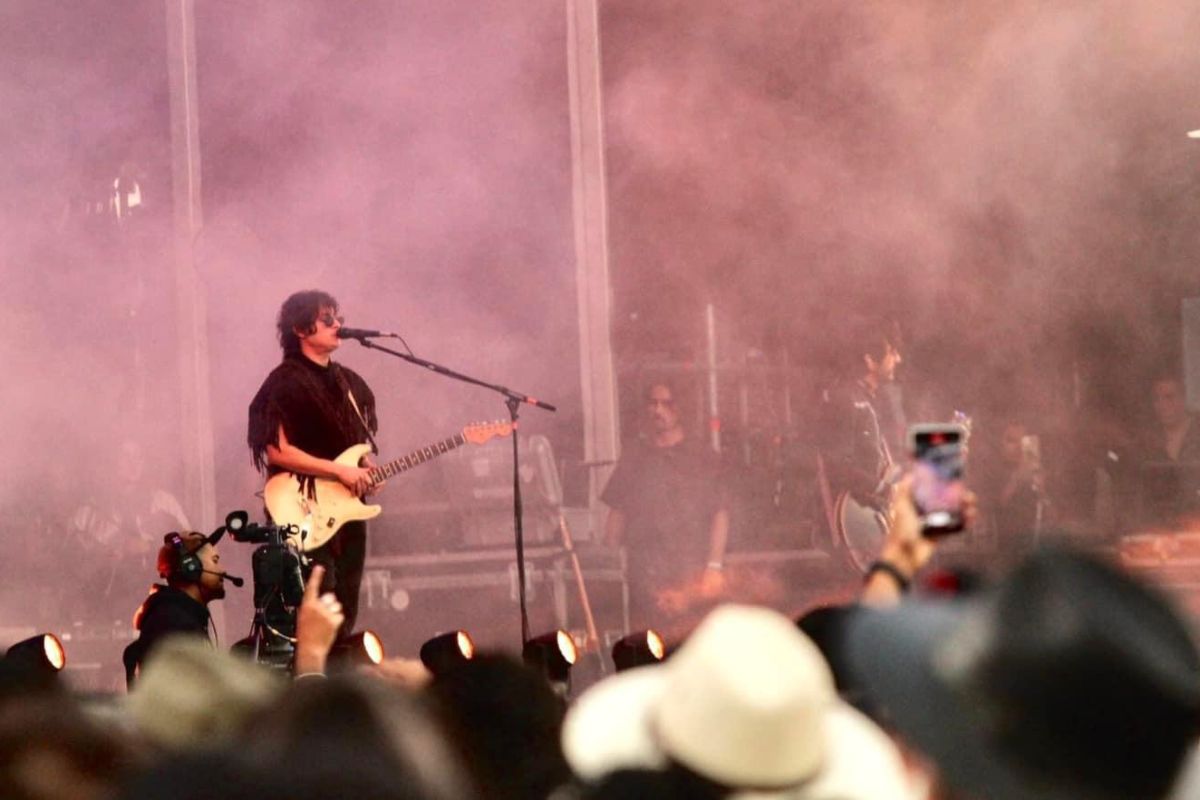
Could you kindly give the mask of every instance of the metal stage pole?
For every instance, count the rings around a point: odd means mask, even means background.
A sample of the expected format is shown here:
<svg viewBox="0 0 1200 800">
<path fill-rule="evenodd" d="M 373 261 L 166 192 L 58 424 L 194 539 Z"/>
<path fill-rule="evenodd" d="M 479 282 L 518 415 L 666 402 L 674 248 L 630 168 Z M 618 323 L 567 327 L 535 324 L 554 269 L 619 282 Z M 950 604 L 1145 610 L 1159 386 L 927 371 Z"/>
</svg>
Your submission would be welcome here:
<svg viewBox="0 0 1200 800">
<path fill-rule="evenodd" d="M 179 323 L 178 342 L 182 438 L 180 451 L 183 456 L 186 506 L 204 532 L 216 525 L 215 475 L 206 308 L 204 290 L 197 277 L 194 242 L 202 227 L 201 177 L 194 23 L 194 0 L 166 0 L 173 198 L 175 305 Z M 214 608 L 214 622 L 220 639 L 224 638 L 224 618 L 220 609 Z"/>
<path fill-rule="evenodd" d="M 609 270 L 603 105 L 598 0 L 566 0 L 567 30 L 567 57 L 571 130 L 573 206 L 585 462 L 614 462 L 619 454 L 619 426 L 616 379 L 611 340 L 611 294 Z M 611 471 L 611 466 L 589 470 L 589 508 L 595 511 L 598 496 Z"/>
</svg>

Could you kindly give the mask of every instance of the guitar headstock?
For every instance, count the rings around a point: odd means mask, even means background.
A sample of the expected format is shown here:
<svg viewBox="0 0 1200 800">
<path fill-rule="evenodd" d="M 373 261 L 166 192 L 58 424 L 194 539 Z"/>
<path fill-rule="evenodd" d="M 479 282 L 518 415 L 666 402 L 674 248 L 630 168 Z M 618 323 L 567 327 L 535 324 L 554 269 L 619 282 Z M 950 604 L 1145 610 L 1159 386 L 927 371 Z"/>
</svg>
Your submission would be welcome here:
<svg viewBox="0 0 1200 800">
<path fill-rule="evenodd" d="M 953 414 L 952 423 L 962 428 L 964 435 L 964 441 L 970 440 L 973 428 L 973 418 L 967 413 L 956 409 Z"/>
<path fill-rule="evenodd" d="M 509 421 L 502 421 L 498 420 L 489 423 L 483 422 L 467 425 L 462 431 L 462 435 L 465 440 L 473 444 L 483 444 L 496 437 L 507 437 L 513 433 L 513 423 Z"/>
</svg>

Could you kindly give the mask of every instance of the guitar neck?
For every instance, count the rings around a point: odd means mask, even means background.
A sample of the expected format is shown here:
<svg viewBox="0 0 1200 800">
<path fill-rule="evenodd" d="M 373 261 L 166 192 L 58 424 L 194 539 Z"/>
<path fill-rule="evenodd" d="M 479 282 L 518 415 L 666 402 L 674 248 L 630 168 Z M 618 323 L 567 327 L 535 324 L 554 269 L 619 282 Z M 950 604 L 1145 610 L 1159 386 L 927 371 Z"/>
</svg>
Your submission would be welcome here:
<svg viewBox="0 0 1200 800">
<path fill-rule="evenodd" d="M 460 433 L 423 448 L 416 450 L 401 458 L 386 463 L 373 468 L 371 472 L 372 479 L 376 481 L 402 473 L 436 458 L 466 443 L 464 436 Z"/>
</svg>

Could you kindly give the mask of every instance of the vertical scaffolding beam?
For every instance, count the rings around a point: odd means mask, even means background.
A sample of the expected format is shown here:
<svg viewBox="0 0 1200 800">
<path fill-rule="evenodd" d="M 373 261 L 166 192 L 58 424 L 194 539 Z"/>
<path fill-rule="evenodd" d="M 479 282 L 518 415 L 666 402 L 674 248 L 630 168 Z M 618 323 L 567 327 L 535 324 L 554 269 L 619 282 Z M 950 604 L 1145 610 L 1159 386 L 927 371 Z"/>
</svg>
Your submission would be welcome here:
<svg viewBox="0 0 1200 800">
<path fill-rule="evenodd" d="M 194 25 L 194 0 L 165 0 L 168 37 L 168 75 L 169 79 L 174 221 L 173 247 L 182 433 L 186 507 L 203 531 L 215 526 L 215 476 L 205 301 L 196 270 L 194 244 L 202 225 L 200 159 Z"/>
<path fill-rule="evenodd" d="M 619 425 L 616 381 L 611 339 L 611 297 L 608 248 L 602 82 L 598 0 L 566 0 L 569 99 L 571 120 L 573 210 L 580 347 L 584 453 L 586 462 L 613 462 L 619 454 Z M 589 469 L 589 506 L 595 510 L 597 497 L 612 468 Z"/>
<path fill-rule="evenodd" d="M 721 422 L 719 400 L 719 386 L 716 317 L 715 305 L 710 302 L 705 307 L 706 355 L 706 377 L 708 424 L 711 450 L 716 453 L 721 453 L 722 448 L 721 435 Z"/>
</svg>

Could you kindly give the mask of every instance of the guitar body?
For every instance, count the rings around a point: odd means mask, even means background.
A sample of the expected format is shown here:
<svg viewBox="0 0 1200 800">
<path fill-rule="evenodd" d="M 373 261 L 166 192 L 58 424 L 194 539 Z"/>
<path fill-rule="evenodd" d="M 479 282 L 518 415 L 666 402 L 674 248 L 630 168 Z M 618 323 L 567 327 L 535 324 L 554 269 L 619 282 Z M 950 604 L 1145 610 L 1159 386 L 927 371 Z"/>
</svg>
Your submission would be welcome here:
<svg viewBox="0 0 1200 800">
<path fill-rule="evenodd" d="M 295 525 L 302 533 L 288 537 L 292 544 L 306 553 L 327 544 L 346 522 L 372 519 L 382 512 L 381 505 L 368 505 L 337 480 L 299 476 L 293 473 L 279 473 L 268 480 L 263 491 L 264 502 L 273 523 L 277 525 Z M 339 464 L 357 466 L 362 458 L 372 450 L 368 444 L 359 444 L 347 449 L 334 460 Z"/>
<path fill-rule="evenodd" d="M 346 522 L 374 519 L 382 512 L 381 506 L 366 504 L 340 481 L 284 472 L 271 477 L 264 486 L 263 495 L 265 506 L 273 523 L 280 526 L 296 526 L 298 532 L 289 537 L 289 542 L 304 552 L 310 552 L 329 542 Z M 467 426 L 458 434 L 415 451 L 402 458 L 371 468 L 371 480 L 377 484 L 391 477 L 428 462 L 465 444 L 481 445 L 494 438 L 512 435 L 512 422 L 498 421 L 491 423 L 477 423 Z M 358 444 L 347 449 L 333 461 L 341 465 L 358 466 L 362 458 L 372 452 L 369 444 Z"/>
<path fill-rule="evenodd" d="M 834 509 L 834 521 L 839 540 L 846 548 L 848 556 L 856 568 L 864 572 L 873 560 L 878 557 L 889 530 L 888 520 L 883 512 L 871 506 L 860 503 L 848 492 L 842 492 L 836 499 Z"/>
<path fill-rule="evenodd" d="M 879 555 L 890 529 L 887 506 L 883 509 L 861 503 L 848 491 L 843 491 L 837 497 L 833 507 L 832 522 L 837 539 L 846 549 L 848 556 L 855 567 L 864 572 Z M 890 498 L 890 489 L 904 474 L 900 465 L 890 463 L 883 469 L 877 493 Z M 962 428 L 964 434 L 963 442 L 968 441 L 972 430 L 972 423 L 969 416 L 956 411 L 952 423 Z"/>
</svg>

